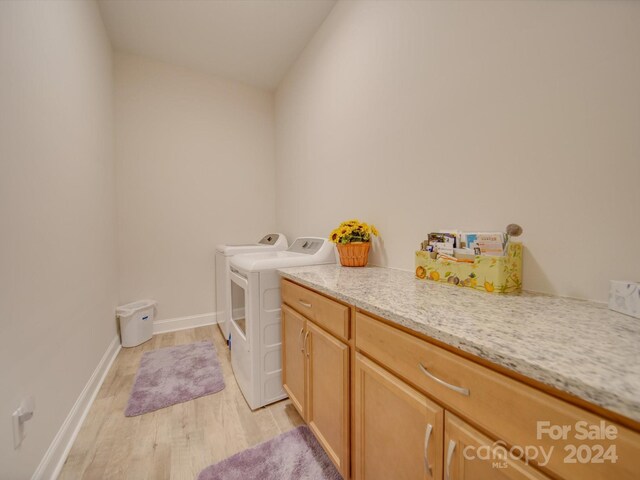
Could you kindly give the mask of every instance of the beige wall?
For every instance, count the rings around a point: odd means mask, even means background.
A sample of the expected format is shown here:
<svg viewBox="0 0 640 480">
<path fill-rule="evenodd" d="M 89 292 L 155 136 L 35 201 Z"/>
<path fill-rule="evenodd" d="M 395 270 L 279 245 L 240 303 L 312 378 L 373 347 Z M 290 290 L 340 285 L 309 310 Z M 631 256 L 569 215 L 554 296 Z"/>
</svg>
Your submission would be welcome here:
<svg viewBox="0 0 640 480">
<path fill-rule="evenodd" d="M 609 279 L 638 279 L 640 252 L 636 247 L 640 232 L 640 94 L 640 2 L 469 2 L 339 2 L 278 90 L 276 98 L 277 138 L 277 201 L 278 227 L 291 237 L 301 234 L 325 235 L 341 220 L 355 215 L 376 224 L 384 237 L 384 250 L 378 248 L 374 262 L 404 269 L 413 268 L 413 253 L 427 232 L 440 228 L 496 230 L 516 221 L 525 229 L 525 289 L 600 300 L 606 299 Z"/>
<path fill-rule="evenodd" d="M 115 190 L 113 166 L 112 79 L 110 47 L 95 3 L 68 1 L 49 2 L 0 1 L 0 12 L 0 314 L 0 478 L 17 479 L 30 478 L 116 333 L 114 314 L 117 299 L 115 239 Z M 26 425 L 27 436 L 19 450 L 13 450 L 11 414 L 26 395 L 35 395 L 36 409 L 34 417 Z"/>
<path fill-rule="evenodd" d="M 129 55 L 116 55 L 116 138 L 119 258 L 119 289 L 121 303 L 151 297 L 158 301 L 158 317 L 162 319 L 204 314 L 214 312 L 214 253 L 216 244 L 255 242 L 275 226 L 275 171 L 273 95 L 257 89 L 167 64 Z"/>
</svg>

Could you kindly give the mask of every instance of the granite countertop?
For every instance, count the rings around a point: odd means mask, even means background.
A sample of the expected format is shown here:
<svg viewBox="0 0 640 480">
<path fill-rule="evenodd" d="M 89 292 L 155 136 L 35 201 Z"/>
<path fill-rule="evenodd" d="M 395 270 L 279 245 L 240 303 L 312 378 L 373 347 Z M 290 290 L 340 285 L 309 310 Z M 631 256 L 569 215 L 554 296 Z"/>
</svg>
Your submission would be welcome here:
<svg viewBox="0 0 640 480">
<path fill-rule="evenodd" d="M 279 269 L 282 276 L 455 347 L 634 420 L 640 421 L 640 320 L 609 310 L 604 304 L 527 292 L 508 295 L 496 295 L 415 278 L 412 272 L 379 267 L 347 268 L 335 264 Z"/>
</svg>

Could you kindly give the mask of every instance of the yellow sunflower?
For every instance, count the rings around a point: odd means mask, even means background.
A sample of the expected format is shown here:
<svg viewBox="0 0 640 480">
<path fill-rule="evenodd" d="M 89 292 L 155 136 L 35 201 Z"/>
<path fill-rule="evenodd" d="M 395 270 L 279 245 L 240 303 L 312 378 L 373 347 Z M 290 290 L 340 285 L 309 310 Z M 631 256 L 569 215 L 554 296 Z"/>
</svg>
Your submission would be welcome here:
<svg viewBox="0 0 640 480">
<path fill-rule="evenodd" d="M 354 226 L 360 223 L 358 219 L 352 219 L 341 223 L 340 225 L 341 227 L 346 226 Z"/>
<path fill-rule="evenodd" d="M 352 242 L 369 242 L 370 240 L 371 234 L 378 236 L 379 233 L 376 227 L 365 222 L 361 222 L 357 219 L 352 219 L 343 222 L 335 229 L 330 232 L 329 239 L 335 243 L 342 243 L 344 244 Z"/>
</svg>

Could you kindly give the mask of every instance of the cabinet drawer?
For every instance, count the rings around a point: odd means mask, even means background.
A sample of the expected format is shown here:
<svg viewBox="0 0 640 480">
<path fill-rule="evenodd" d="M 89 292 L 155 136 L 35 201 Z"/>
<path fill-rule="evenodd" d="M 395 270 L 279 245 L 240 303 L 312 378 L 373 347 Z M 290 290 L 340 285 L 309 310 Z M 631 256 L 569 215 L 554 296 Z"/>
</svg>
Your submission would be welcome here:
<svg viewBox="0 0 640 480">
<path fill-rule="evenodd" d="M 427 342 L 361 313 L 357 313 L 355 343 L 357 348 L 410 382 L 448 408 L 469 419 L 496 438 L 511 446 L 542 448 L 546 451 L 553 447 L 549 461 L 544 464 L 532 457 L 531 462 L 564 478 L 597 479 L 636 479 L 640 466 L 640 434 L 619 425 L 608 422 L 616 431 L 615 439 L 583 439 L 575 437 L 586 427 L 600 427 L 602 419 L 598 416 Z M 606 452 L 611 447 L 617 457 L 616 464 L 605 459 L 604 463 L 581 462 L 585 457 L 600 457 L 600 446 Z M 565 438 L 551 438 L 545 426 L 569 429 Z M 573 447 L 582 448 L 582 456 L 574 463 L 567 463 L 577 458 L 571 455 Z"/>
<path fill-rule="evenodd" d="M 349 307 L 332 300 L 308 289 L 283 279 L 281 286 L 281 291 L 282 301 L 320 326 L 331 333 L 343 339 L 348 339 L 349 335 L 349 319 L 350 311 Z"/>
</svg>

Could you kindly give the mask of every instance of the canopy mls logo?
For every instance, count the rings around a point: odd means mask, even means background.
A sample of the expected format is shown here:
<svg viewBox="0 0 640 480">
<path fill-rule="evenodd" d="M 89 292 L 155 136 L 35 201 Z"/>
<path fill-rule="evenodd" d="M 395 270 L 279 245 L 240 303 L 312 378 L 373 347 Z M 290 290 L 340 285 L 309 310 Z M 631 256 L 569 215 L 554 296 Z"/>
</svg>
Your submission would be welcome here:
<svg viewBox="0 0 640 480">
<path fill-rule="evenodd" d="M 536 428 L 536 439 L 541 441 L 562 442 L 563 462 L 569 464 L 582 463 L 617 463 L 616 445 L 611 442 L 617 438 L 618 432 L 617 427 L 602 421 L 598 424 L 592 424 L 581 420 L 572 425 L 553 424 L 549 421 L 538 421 Z M 531 461 L 541 467 L 548 465 L 556 449 L 556 445 L 514 445 L 508 448 L 506 442 L 500 440 L 488 445 L 474 446 L 469 444 L 463 448 L 463 455 L 466 460 L 482 460 L 491 462 L 493 468 L 508 468 L 509 461 L 519 461 L 528 465 Z M 607 445 L 592 442 L 605 441 Z M 567 439 L 577 443 L 566 443 Z"/>
<path fill-rule="evenodd" d="M 528 465 L 533 460 L 538 466 L 546 466 L 549 462 L 553 453 L 554 448 L 553 446 L 546 449 L 542 446 L 535 446 L 531 445 L 525 446 L 521 446 L 515 445 L 510 448 L 507 448 L 505 441 L 499 440 L 490 445 L 484 445 L 478 446 L 468 445 L 463 448 L 463 455 L 466 460 L 482 460 L 491 462 L 493 468 L 508 468 L 508 461 L 519 461 Z"/>
</svg>

